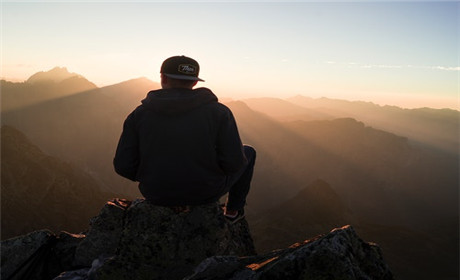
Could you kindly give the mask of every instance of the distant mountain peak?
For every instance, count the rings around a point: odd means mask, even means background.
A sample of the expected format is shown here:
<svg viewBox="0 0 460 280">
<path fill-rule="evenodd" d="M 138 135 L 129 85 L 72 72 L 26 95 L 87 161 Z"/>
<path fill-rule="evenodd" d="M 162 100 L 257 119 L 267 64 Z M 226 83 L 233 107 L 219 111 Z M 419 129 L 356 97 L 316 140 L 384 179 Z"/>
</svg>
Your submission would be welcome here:
<svg viewBox="0 0 460 280">
<path fill-rule="evenodd" d="M 27 83 L 48 82 L 53 82 L 58 83 L 64 80 L 75 77 L 82 78 L 84 77 L 78 74 L 69 72 L 66 67 L 54 67 L 54 68 L 50 70 L 45 72 L 43 71 L 38 72 L 34 74 L 26 81 Z"/>
<path fill-rule="evenodd" d="M 69 73 L 66 67 L 61 67 L 57 66 L 52 69 L 47 72 L 65 72 Z"/>
</svg>

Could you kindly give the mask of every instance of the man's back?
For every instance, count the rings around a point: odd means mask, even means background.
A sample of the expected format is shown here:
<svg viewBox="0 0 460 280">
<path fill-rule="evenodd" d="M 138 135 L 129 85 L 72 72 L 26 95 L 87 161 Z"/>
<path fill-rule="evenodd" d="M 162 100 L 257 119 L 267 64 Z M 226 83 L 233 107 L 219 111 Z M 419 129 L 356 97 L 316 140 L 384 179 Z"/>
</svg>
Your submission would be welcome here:
<svg viewBox="0 0 460 280">
<path fill-rule="evenodd" d="M 201 204 L 217 200 L 224 190 L 226 177 L 236 172 L 244 165 L 245 161 L 241 142 L 233 115 L 227 107 L 217 102 L 217 97 L 207 88 L 190 89 L 174 88 L 151 91 L 139 107 L 130 114 L 125 122 L 123 135 L 119 142 L 126 142 L 118 147 L 114 162 L 116 171 L 123 176 L 140 182 L 139 188 L 144 196 L 155 203 L 162 205 L 176 205 Z"/>
<path fill-rule="evenodd" d="M 235 120 L 230 110 L 222 104 L 218 103 L 217 97 L 207 88 L 192 89 L 199 82 L 205 81 L 198 77 L 200 66 L 196 60 L 183 56 L 174 56 L 165 60 L 160 68 L 162 89 L 149 92 L 146 99 L 126 118 L 114 160 L 115 170 L 118 174 L 131 180 L 139 182 L 139 189 L 146 199 L 154 204 L 166 206 L 186 206 L 204 204 L 217 201 L 228 192 L 223 215 L 233 223 L 244 217 L 244 207 L 252 178 L 256 156 L 256 150 L 248 145 L 242 145 Z"/>
</svg>

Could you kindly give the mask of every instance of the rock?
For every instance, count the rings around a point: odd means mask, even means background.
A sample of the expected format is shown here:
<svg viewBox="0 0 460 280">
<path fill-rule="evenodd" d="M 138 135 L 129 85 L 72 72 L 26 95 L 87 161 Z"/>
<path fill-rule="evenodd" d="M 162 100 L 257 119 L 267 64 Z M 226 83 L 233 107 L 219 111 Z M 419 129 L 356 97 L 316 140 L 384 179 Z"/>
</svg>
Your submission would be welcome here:
<svg viewBox="0 0 460 280">
<path fill-rule="evenodd" d="M 75 270 L 70 271 L 66 271 L 62 273 L 52 280 L 94 280 L 96 276 L 96 272 L 104 263 L 109 258 L 107 258 L 103 256 L 98 257 L 100 258 L 95 259 L 92 263 L 91 267 L 87 267 Z"/>
<path fill-rule="evenodd" d="M 72 265 L 75 251 L 78 243 L 82 240 L 83 236 L 62 232 L 57 236 L 49 230 L 41 230 L 29 234 L 6 240 L 1 243 L 2 254 L 1 269 L 1 279 L 50 279 L 54 277 L 64 270 L 74 269 Z"/>
<path fill-rule="evenodd" d="M 233 256 L 215 256 L 208 258 L 199 264 L 194 270 L 194 274 L 186 279 L 206 279 L 225 280 L 228 276 L 232 275 L 235 271 L 239 270 L 244 267 L 241 260 L 237 257 Z"/>
<path fill-rule="evenodd" d="M 55 253 L 56 257 L 59 261 L 59 265 L 61 270 L 68 270 L 73 269 L 74 263 L 75 253 L 78 245 L 82 243 L 85 239 L 85 235 L 81 234 L 74 234 L 63 231 L 57 236 L 57 241 L 53 249 Z"/>
<path fill-rule="evenodd" d="M 90 229 L 85 239 L 78 246 L 75 253 L 75 257 L 74 266 L 85 266 L 90 267 L 93 261 L 101 255 L 114 255 L 116 252 L 123 228 L 125 214 L 125 210 L 131 205 L 131 202 L 124 199 L 114 199 L 107 202 L 98 215 L 90 220 Z"/>
<path fill-rule="evenodd" d="M 83 268 L 77 270 L 69 271 L 61 273 L 60 275 L 53 279 L 54 280 L 87 280 L 89 279 L 88 276 L 90 269 L 91 268 Z"/>
<path fill-rule="evenodd" d="M 224 218 L 221 207 L 216 203 L 190 207 L 187 211 L 178 212 L 171 208 L 154 205 L 144 200 L 135 202 L 126 211 L 125 223 L 118 249 L 117 255 L 104 264 L 97 272 L 97 279 L 143 279 L 143 277 L 151 277 L 148 279 L 181 279 L 192 272 L 194 267 L 203 260 L 209 257 L 217 255 L 236 255 L 241 256 L 254 255 L 255 251 L 247 222 L 244 219 L 232 225 Z"/>
<path fill-rule="evenodd" d="M 97 217 L 91 219 L 91 227 L 86 236 L 62 232 L 57 236 L 46 230 L 35 232 L 2 242 L 1 279 L 60 280 L 98 280 L 153 279 L 222 280 L 231 279 L 235 280 L 280 279 L 342 279 L 346 280 L 359 279 L 392 280 L 393 276 L 383 259 L 381 250 L 376 244 L 366 243 L 359 238 L 351 226 L 336 229 L 327 234 L 293 245 L 288 248 L 261 255 L 256 255 L 248 224 L 244 218 L 233 225 L 224 218 L 221 207 L 217 202 L 193 207 L 163 207 L 154 205 L 142 199 L 131 202 L 120 199 L 114 199 L 106 204 Z"/>
<path fill-rule="evenodd" d="M 380 280 L 388 280 L 395 279 L 383 259 L 381 250 L 376 244 L 366 243 L 359 238 L 351 226 L 346 226 L 332 231 L 328 234 L 312 240 L 307 240 L 303 244 L 297 243 L 287 249 L 272 252 L 261 256 L 235 259 L 234 257 L 212 257 L 204 261 L 196 267 L 195 273 L 184 279 L 188 280 L 223 279 L 241 280 L 272 279 L 301 279 L 305 280 L 336 279 L 353 280 L 357 279 Z"/>
<path fill-rule="evenodd" d="M 48 230 L 39 230 L 41 231 L 36 231 L 24 236 L 15 237 L 1 242 L 1 279 L 19 279 L 23 276 L 29 275 L 34 278 L 27 270 L 26 264 L 42 251 L 51 243 L 54 242 L 54 234 Z M 40 274 L 40 272 L 35 272 L 35 274 Z"/>
</svg>

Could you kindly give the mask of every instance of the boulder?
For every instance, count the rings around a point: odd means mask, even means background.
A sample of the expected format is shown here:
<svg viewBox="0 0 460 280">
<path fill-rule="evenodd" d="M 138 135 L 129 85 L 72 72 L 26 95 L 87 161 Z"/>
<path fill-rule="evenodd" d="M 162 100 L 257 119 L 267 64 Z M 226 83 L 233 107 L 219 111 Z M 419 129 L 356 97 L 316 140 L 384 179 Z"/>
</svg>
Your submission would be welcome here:
<svg viewBox="0 0 460 280">
<path fill-rule="evenodd" d="M 21 236 L 2 241 L 1 246 L 1 279 L 19 279 L 22 277 L 26 277 L 29 275 L 34 279 L 33 273 L 41 275 L 41 272 L 33 271 L 27 269 L 26 264 L 30 261 L 53 242 L 54 242 L 54 234 L 47 230 L 39 230 L 41 231 L 36 231 L 24 236 Z"/>
<path fill-rule="evenodd" d="M 53 248 L 53 252 L 55 256 L 58 261 L 59 269 L 59 273 L 63 271 L 73 269 L 74 267 L 74 262 L 76 250 L 79 244 L 80 244 L 86 239 L 84 234 L 74 234 L 63 231 L 57 236 L 56 242 Z"/>
<path fill-rule="evenodd" d="M 125 223 L 116 255 L 105 263 L 97 272 L 97 279 L 142 279 L 146 277 L 150 279 L 180 279 L 192 273 L 194 267 L 206 258 L 217 255 L 235 255 L 240 256 L 255 255 L 255 251 L 247 222 L 243 219 L 233 225 L 225 219 L 219 203 L 213 203 L 181 209 L 157 206 L 143 200 L 138 200 L 126 210 Z"/>
<path fill-rule="evenodd" d="M 83 266 L 90 267 L 93 261 L 102 255 L 112 256 L 116 253 L 122 232 L 125 219 L 125 210 L 131 205 L 131 201 L 116 198 L 107 202 L 98 215 L 94 217 L 90 220 L 90 228 L 84 240 L 80 243 L 76 249 L 75 255 L 74 266 Z"/>
<path fill-rule="evenodd" d="M 225 219 L 221 206 L 217 202 L 193 207 L 165 207 L 154 205 L 142 199 L 131 202 L 119 198 L 108 202 L 96 217 L 91 220 L 91 227 L 85 235 L 78 235 L 62 232 L 57 236 L 48 230 L 39 231 L 15 238 L 2 241 L 1 279 L 62 280 L 79 280 L 164 279 L 173 280 L 177 279 L 198 280 L 212 279 L 216 280 L 232 279 L 236 280 L 249 279 L 363 279 L 390 280 L 394 277 L 383 259 L 381 250 L 376 244 L 363 242 L 350 225 L 335 229 L 329 233 L 285 248 L 261 255 L 256 255 L 248 224 L 245 219 L 232 223 Z"/>
<path fill-rule="evenodd" d="M 63 231 L 57 236 L 48 230 L 40 230 L 29 234 L 5 240 L 1 242 L 1 278 L 10 280 L 19 279 L 38 280 L 47 279 L 51 279 L 64 270 L 68 270 L 73 269 L 73 258 L 77 244 L 83 239 L 84 235 L 72 234 Z"/>
<path fill-rule="evenodd" d="M 216 256 L 206 259 L 195 268 L 195 273 L 189 276 L 185 280 L 216 280 L 225 279 L 230 280 L 287 279 L 318 280 L 322 279 L 365 280 L 394 280 L 392 273 L 383 259 L 381 249 L 375 244 L 365 242 L 359 238 L 351 226 L 345 226 L 341 228 L 335 229 L 328 234 L 301 243 L 297 243 L 286 249 L 276 251 L 260 256 L 240 258 L 225 256 Z"/>
</svg>

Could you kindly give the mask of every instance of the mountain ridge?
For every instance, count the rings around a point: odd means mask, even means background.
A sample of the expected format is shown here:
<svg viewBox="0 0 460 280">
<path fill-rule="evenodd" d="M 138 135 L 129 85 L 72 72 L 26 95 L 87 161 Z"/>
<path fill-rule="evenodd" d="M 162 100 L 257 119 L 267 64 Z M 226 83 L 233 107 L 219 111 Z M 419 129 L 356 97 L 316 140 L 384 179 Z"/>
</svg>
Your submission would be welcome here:
<svg viewBox="0 0 460 280">
<path fill-rule="evenodd" d="M 395 106 L 382 106 L 369 102 L 323 98 L 315 99 L 303 96 L 297 96 L 295 97 L 286 99 L 297 106 L 301 106 L 327 114 L 329 114 L 335 118 L 352 117 L 364 122 L 370 126 L 407 137 L 414 141 L 428 144 L 433 147 L 450 153 L 459 154 L 459 143 L 460 111 L 447 108 L 443 109 L 423 108 L 408 109 Z"/>
<path fill-rule="evenodd" d="M 116 195 L 112 193 L 103 193 L 99 191 L 98 183 L 87 174 L 75 166 L 71 164 L 45 154 L 36 146 L 31 143 L 23 133 L 10 126 L 1 126 L 1 153 L 2 157 L 1 178 L 2 201 L 1 238 L 3 239 L 26 233 L 41 228 L 49 228 L 55 231 L 60 230 L 81 231 L 85 229 L 88 219 L 97 212 L 98 208 L 109 198 Z"/>
<path fill-rule="evenodd" d="M 61 98 L 81 92 L 83 92 L 97 88 L 97 86 L 82 76 L 74 73 L 69 73 L 66 68 L 62 68 L 56 67 L 49 71 L 45 72 L 39 72 L 31 76 L 27 81 L 18 83 L 9 82 L 5 80 L 0 80 L 0 87 L 2 91 L 1 98 L 1 112 L 5 112 L 12 111 L 49 101 L 57 98 Z"/>
<path fill-rule="evenodd" d="M 83 76 L 75 73 L 70 73 L 67 69 L 66 67 L 58 67 L 58 66 L 46 71 L 41 71 L 34 74 L 29 77 L 29 78 L 24 82 L 34 84 L 32 83 L 52 82 L 59 83 L 57 82 L 62 82 L 64 80 L 75 77 L 80 78 L 84 78 Z"/>
</svg>

